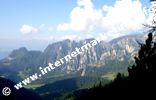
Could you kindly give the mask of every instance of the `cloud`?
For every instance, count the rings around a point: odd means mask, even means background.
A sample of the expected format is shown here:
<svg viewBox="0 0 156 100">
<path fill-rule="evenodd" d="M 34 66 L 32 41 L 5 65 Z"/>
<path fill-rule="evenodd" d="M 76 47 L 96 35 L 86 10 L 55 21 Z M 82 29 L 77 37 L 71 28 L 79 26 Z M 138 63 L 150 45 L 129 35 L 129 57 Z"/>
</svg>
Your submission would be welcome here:
<svg viewBox="0 0 156 100">
<path fill-rule="evenodd" d="M 120 33 L 129 31 L 133 31 L 141 29 L 143 27 L 142 24 L 144 24 L 146 19 L 145 16 L 142 6 L 141 2 L 138 0 L 122 0 L 120 1 L 116 1 L 116 3 L 112 7 L 105 5 L 103 6 L 103 10 L 106 14 L 106 16 L 103 16 L 101 26 L 102 24 L 102 29 L 107 31 L 111 31 L 109 30 L 116 32 L 114 33 L 120 32 Z"/>
<path fill-rule="evenodd" d="M 69 18 L 70 16 L 70 22 L 66 23 L 61 23 L 57 25 L 57 31 L 66 31 L 81 32 L 85 32 L 89 33 L 96 32 L 103 33 L 105 37 L 107 36 L 111 37 L 114 34 L 118 34 L 114 36 L 117 36 L 121 34 L 125 34 L 127 32 L 139 30 L 143 28 L 142 24 L 144 24 L 146 20 L 146 17 L 144 13 L 142 5 L 140 1 L 141 0 L 116 0 L 115 4 L 113 6 L 103 5 L 104 6 L 100 9 L 96 9 L 94 6 L 93 2 L 90 0 L 77 0 L 77 4 L 76 7 L 74 7 L 70 13 Z"/>
<path fill-rule="evenodd" d="M 36 33 L 39 32 L 39 29 L 29 25 L 22 25 L 21 29 L 20 27 L 20 32 L 24 34 Z M 43 27 L 43 25 L 40 26 Z"/>
<path fill-rule="evenodd" d="M 87 32 L 92 31 L 94 27 L 96 24 L 96 22 L 99 22 L 101 17 L 102 17 L 102 13 L 101 10 L 98 10 L 94 9 L 94 6 L 92 2 L 90 1 L 92 0 L 78 0 L 77 2 L 77 6 L 74 8 L 73 9 L 70 14 L 70 22 L 68 23 L 59 24 L 57 28 L 58 31 L 70 31 Z"/>
<path fill-rule="evenodd" d="M 62 24 L 60 24 L 57 26 L 57 30 L 60 31 L 65 31 L 70 30 L 70 25 L 66 23 Z"/>
</svg>

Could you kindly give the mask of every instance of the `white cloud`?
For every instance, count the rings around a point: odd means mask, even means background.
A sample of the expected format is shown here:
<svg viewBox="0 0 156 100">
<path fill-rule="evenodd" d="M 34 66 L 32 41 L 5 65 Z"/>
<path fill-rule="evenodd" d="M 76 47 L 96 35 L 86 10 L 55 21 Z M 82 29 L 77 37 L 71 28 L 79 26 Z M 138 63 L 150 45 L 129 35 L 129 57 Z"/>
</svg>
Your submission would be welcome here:
<svg viewBox="0 0 156 100">
<path fill-rule="evenodd" d="M 29 25 L 22 25 L 22 26 L 20 30 L 21 33 L 26 34 L 35 33 L 39 32 L 39 29 Z M 43 27 L 43 26 L 44 25 L 40 26 Z"/>
<path fill-rule="evenodd" d="M 57 27 L 58 32 L 59 31 L 63 31 L 70 30 L 70 25 L 66 23 L 62 24 L 59 24 Z"/>
<path fill-rule="evenodd" d="M 70 20 L 72 20 L 68 23 L 59 24 L 57 28 L 58 31 L 74 31 L 78 32 L 76 31 L 80 32 L 85 31 L 83 32 L 88 32 L 93 30 L 95 25 L 98 24 L 95 22 L 99 22 L 101 17 L 102 17 L 102 13 L 101 10 L 98 10 L 94 9 L 94 6 L 92 2 L 90 1 L 92 0 L 78 0 L 77 2 L 77 6 L 74 8 L 73 9 L 70 14 Z"/>
<path fill-rule="evenodd" d="M 77 6 L 73 8 L 70 14 L 70 22 L 66 23 L 59 24 L 57 27 L 57 31 L 64 31 L 83 32 L 88 32 L 86 33 L 93 32 L 97 32 L 104 33 L 103 36 L 108 37 L 106 38 L 113 36 L 119 36 L 120 34 L 124 34 L 127 32 L 131 31 L 135 31 L 143 28 L 142 24 L 144 24 L 146 20 L 146 19 L 141 2 L 139 1 L 141 0 L 117 0 L 113 6 L 109 6 L 105 5 L 100 9 L 96 9 L 94 6 L 93 2 L 90 0 L 77 0 Z"/>
<path fill-rule="evenodd" d="M 144 12 L 142 8 L 142 5 L 139 0 L 124 0 L 120 1 L 116 1 L 116 3 L 112 7 L 104 5 L 103 10 L 104 12 L 105 10 L 106 16 L 103 17 L 101 25 L 102 25 L 102 29 L 108 31 L 106 32 L 111 31 L 109 30 L 116 32 L 114 33 L 120 32 L 120 33 L 129 31 L 133 31 L 141 29 L 143 27 L 142 24 L 144 24 L 146 19 L 145 16 Z"/>
</svg>

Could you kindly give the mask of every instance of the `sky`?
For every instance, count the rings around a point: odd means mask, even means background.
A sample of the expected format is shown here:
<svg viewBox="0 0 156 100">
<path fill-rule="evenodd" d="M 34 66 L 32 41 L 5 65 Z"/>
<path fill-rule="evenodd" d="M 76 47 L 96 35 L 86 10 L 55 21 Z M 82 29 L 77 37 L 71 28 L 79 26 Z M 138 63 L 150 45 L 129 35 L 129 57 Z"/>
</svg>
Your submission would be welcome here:
<svg viewBox="0 0 156 100">
<path fill-rule="evenodd" d="M 114 38 L 130 34 L 134 34 L 138 32 L 143 29 L 142 24 L 146 23 L 147 19 L 147 9 L 150 4 L 148 0 L 0 0 L 0 51 L 10 51 L 17 48 L 21 47 L 25 47 L 31 50 L 43 50 L 48 44 L 65 39 L 78 40 L 76 41 L 83 39 L 93 37 L 100 37 L 101 40 L 108 41 Z"/>
</svg>

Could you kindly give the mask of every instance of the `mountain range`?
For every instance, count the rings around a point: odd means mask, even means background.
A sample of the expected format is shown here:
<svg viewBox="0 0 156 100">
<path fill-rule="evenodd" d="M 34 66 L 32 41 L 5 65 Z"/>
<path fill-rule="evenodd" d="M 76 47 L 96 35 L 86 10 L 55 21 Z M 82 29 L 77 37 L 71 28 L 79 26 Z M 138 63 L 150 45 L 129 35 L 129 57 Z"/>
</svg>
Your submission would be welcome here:
<svg viewBox="0 0 156 100">
<path fill-rule="evenodd" d="M 89 88 L 97 84 L 101 81 L 106 84 L 111 80 L 115 78 L 116 73 L 121 72 L 126 74 L 127 68 L 133 64 L 134 64 L 134 56 L 136 56 L 140 46 L 139 44 L 144 42 L 146 38 L 147 34 L 138 34 L 136 35 L 130 35 L 117 38 L 112 40 L 108 42 L 101 41 L 98 45 L 89 49 L 68 62 L 56 68 L 40 79 L 26 86 L 28 88 L 32 91 L 40 95 L 45 100 L 57 99 L 62 98 L 73 91 L 81 89 Z M 5 58 L 0 61 L 0 77 L 9 79 L 17 83 L 30 76 L 36 73 L 40 72 L 39 67 L 46 67 L 50 61 L 52 63 L 69 54 L 77 48 L 78 48 L 89 42 L 93 40 L 93 38 L 82 40 L 79 41 L 69 40 L 68 39 L 50 44 L 46 47 L 44 51 L 29 51 L 24 47 L 14 50 Z M 31 94 L 34 95 L 34 93 Z"/>
<path fill-rule="evenodd" d="M 36 82 L 37 83 L 45 84 L 46 83 L 50 83 L 55 81 L 59 79 L 63 79 L 71 77 L 79 76 L 98 77 L 102 77 L 111 72 L 113 72 L 126 71 L 124 70 L 133 63 L 133 57 L 137 55 L 136 54 L 139 48 L 139 43 L 143 43 L 145 39 L 146 35 L 147 34 L 141 34 L 137 35 L 132 35 L 120 37 L 112 40 L 108 42 L 101 41 L 99 44 L 92 48 L 88 50 L 84 53 L 79 55 L 72 60 L 65 64 L 60 67 L 57 68 L 44 77 L 43 79 Z M 59 59 L 72 52 L 77 47 L 81 47 L 81 46 L 94 39 L 87 39 L 78 41 L 78 42 L 70 40 L 66 39 L 68 40 L 65 40 L 53 43 L 47 46 L 44 51 L 29 51 L 24 47 L 14 50 L 9 54 L 9 56 L 1 60 L 0 61 L 0 76 L 3 77 L 13 80 L 14 82 L 18 82 L 32 74 L 39 72 L 39 67 L 43 67 L 48 65 L 49 62 L 54 62 Z"/>
</svg>

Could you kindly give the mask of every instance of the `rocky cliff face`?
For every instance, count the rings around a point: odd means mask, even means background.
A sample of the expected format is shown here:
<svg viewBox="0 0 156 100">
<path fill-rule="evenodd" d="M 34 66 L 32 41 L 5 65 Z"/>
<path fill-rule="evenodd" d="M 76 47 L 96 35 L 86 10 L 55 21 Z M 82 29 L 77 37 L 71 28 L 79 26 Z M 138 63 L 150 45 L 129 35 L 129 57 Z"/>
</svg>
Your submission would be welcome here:
<svg viewBox="0 0 156 100">
<path fill-rule="evenodd" d="M 107 66 L 115 62 L 119 63 L 124 62 L 128 62 L 132 61 L 134 57 L 138 50 L 139 46 L 137 42 L 144 42 L 145 38 L 145 35 L 137 35 L 133 36 L 126 36 L 115 39 L 109 42 L 107 42 L 101 41 L 99 44 L 92 48 L 82 54 L 78 55 L 78 56 L 67 63 L 56 69 L 57 72 L 67 74 L 71 73 L 75 73 L 81 71 L 81 75 L 85 75 L 87 71 L 88 68 L 99 68 Z M 38 71 L 40 66 L 44 67 L 45 66 L 50 62 L 54 63 L 57 60 L 61 58 L 75 50 L 76 47 L 80 47 L 84 45 L 86 43 L 92 40 L 93 39 L 88 39 L 81 41 L 77 42 L 69 40 L 66 40 L 54 43 L 49 45 L 43 52 L 37 51 L 29 51 L 25 48 L 21 48 L 13 51 L 7 58 L 1 60 L 0 63 L 0 71 L 4 70 L 4 69 L 18 74 L 19 75 L 28 75 L 33 74 L 33 73 Z M 2 71 L 1 75 L 5 76 L 5 75 Z M 113 67 L 113 65 L 110 66 Z"/>
</svg>

